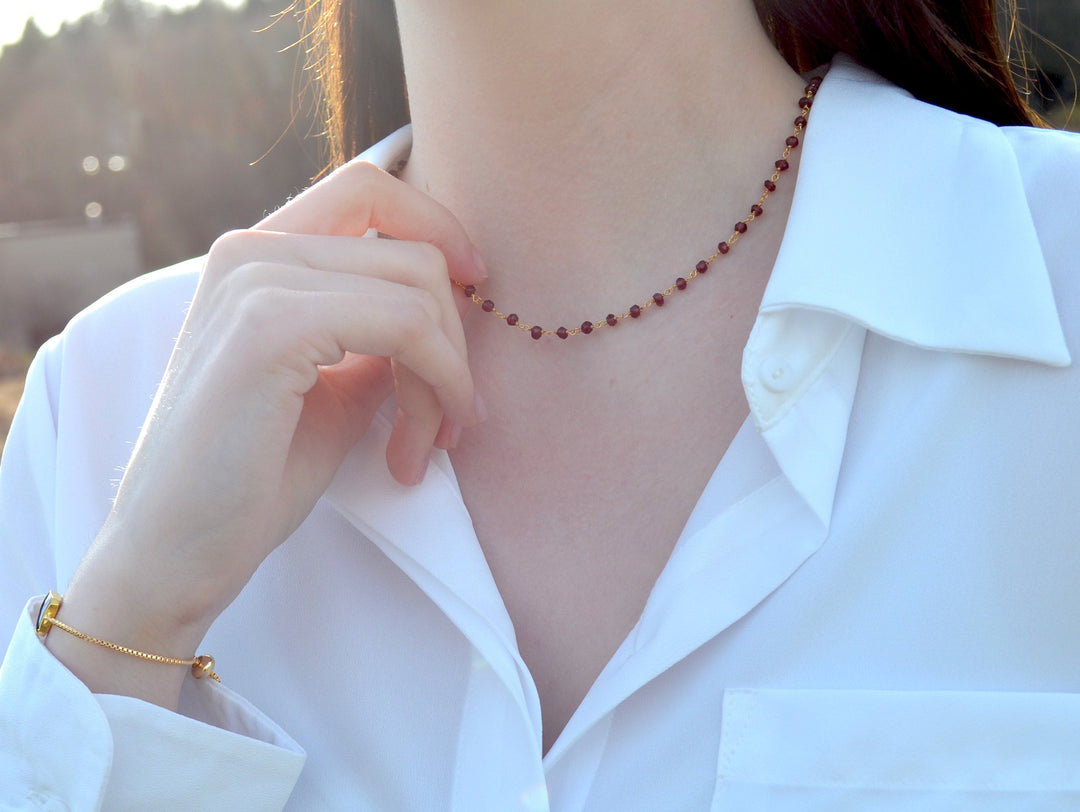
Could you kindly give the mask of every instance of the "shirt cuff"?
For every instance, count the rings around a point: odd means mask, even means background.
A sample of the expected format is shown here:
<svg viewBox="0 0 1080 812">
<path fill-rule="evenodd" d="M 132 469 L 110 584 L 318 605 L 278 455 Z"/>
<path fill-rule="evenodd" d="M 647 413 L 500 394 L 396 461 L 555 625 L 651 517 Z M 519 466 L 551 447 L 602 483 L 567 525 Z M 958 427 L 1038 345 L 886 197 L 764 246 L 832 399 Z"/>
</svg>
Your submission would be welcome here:
<svg viewBox="0 0 1080 812">
<path fill-rule="evenodd" d="M 226 809 L 282 809 L 303 768 L 305 753 L 284 731 L 244 699 L 212 680 L 186 680 L 181 697 L 181 714 L 129 697 L 93 694 L 54 657 L 37 637 L 34 629 L 41 597 L 31 600 L 19 620 L 0 672 L 0 807 L 63 809 L 112 809 L 183 808 L 193 803 Z"/>
</svg>

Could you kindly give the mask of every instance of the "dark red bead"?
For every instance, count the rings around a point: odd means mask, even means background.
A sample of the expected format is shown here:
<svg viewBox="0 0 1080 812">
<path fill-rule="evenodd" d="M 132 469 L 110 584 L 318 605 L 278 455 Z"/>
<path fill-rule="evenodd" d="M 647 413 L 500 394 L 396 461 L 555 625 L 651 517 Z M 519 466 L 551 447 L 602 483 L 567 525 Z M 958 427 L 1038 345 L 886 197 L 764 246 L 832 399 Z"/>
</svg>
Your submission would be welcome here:
<svg viewBox="0 0 1080 812">
<path fill-rule="evenodd" d="M 616 326 L 618 320 L 614 314 L 608 314 L 606 317 L 606 323 L 610 326 Z"/>
<path fill-rule="evenodd" d="M 641 313 L 641 309 L 639 305 L 635 304 L 629 308 L 629 313 L 632 318 L 638 318 Z"/>
<path fill-rule="evenodd" d="M 489 299 L 483 301 L 481 306 L 483 311 L 487 312 L 491 312 L 495 306 L 493 301 Z"/>
<path fill-rule="evenodd" d="M 758 204 L 753 204 L 751 207 L 751 212 L 755 217 L 759 217 L 763 215 L 763 208 Z"/>
<path fill-rule="evenodd" d="M 475 295 L 476 291 L 476 285 L 467 285 L 464 287 L 464 291 L 467 296 L 471 296 Z"/>
<path fill-rule="evenodd" d="M 795 126 L 800 127 L 804 127 L 808 124 L 806 116 L 800 115 L 794 119 Z"/>
<path fill-rule="evenodd" d="M 771 179 L 767 179 L 764 183 L 764 187 L 770 192 L 774 192 L 777 187 L 775 183 Z"/>
<path fill-rule="evenodd" d="M 786 171 L 790 166 L 789 162 L 785 159 L 778 159 L 775 163 L 776 168 L 781 171 Z"/>
<path fill-rule="evenodd" d="M 811 98 L 805 96 L 799 99 L 798 106 L 801 108 L 811 107 L 812 103 Z"/>
<path fill-rule="evenodd" d="M 787 146 L 789 146 L 793 148 L 798 146 L 799 142 L 798 138 L 793 135 L 787 138 L 785 142 Z"/>
<path fill-rule="evenodd" d="M 561 339 L 565 339 L 569 336 L 567 329 L 561 326 L 556 330 L 556 335 Z"/>
<path fill-rule="evenodd" d="M 580 330 L 584 334 L 590 334 L 594 329 L 592 321 L 586 321 L 582 323 Z"/>
<path fill-rule="evenodd" d="M 707 272 L 709 267 L 708 262 L 704 260 L 700 260 L 695 267 L 696 271 L 700 274 L 703 274 Z"/>
<path fill-rule="evenodd" d="M 680 277 L 675 280 L 675 285 L 678 290 L 685 290 L 687 286 L 687 281 L 684 277 Z"/>
<path fill-rule="evenodd" d="M 532 326 L 530 333 L 532 338 L 537 340 L 541 338 L 543 334 L 543 329 L 539 326 Z"/>
<path fill-rule="evenodd" d="M 809 82 L 806 87 L 806 93 L 816 92 L 820 87 L 822 83 L 822 77 L 818 76 L 814 76 Z"/>
<path fill-rule="evenodd" d="M 664 298 L 663 294 L 658 292 L 659 293 L 654 293 L 652 298 L 654 302 L 657 306 L 663 306 L 664 302 Z"/>
<path fill-rule="evenodd" d="M 725 241 L 721 241 L 718 246 L 718 251 L 722 254 L 726 254 L 729 252 L 730 248 L 729 244 Z"/>
<path fill-rule="evenodd" d="M 742 234 L 746 232 L 748 227 L 744 221 L 740 221 L 735 224 L 734 229 L 736 233 Z"/>
<path fill-rule="evenodd" d="M 518 324 L 519 318 L 517 314 L 511 313 L 506 317 L 506 321 L 510 326 L 514 326 Z"/>
</svg>

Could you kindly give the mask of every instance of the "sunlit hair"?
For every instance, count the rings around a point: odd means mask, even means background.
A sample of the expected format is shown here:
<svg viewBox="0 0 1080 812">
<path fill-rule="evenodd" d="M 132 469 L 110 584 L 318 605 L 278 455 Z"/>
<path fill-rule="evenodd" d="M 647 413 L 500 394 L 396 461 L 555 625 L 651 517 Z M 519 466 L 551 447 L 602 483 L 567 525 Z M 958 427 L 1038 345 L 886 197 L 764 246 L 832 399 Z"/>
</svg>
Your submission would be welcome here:
<svg viewBox="0 0 1080 812">
<path fill-rule="evenodd" d="M 314 88 L 317 92 L 324 120 L 329 170 L 343 163 L 407 122 L 409 115 L 400 42 L 393 0 L 304 0 L 303 24 L 308 52 L 308 69 L 313 72 Z"/>
<path fill-rule="evenodd" d="M 1024 99 L 1030 73 L 1017 34 L 1016 0 L 756 0 L 761 18 L 777 47 L 796 71 L 803 73 L 827 62 L 836 52 L 844 52 L 925 101 L 1003 125 L 1042 123 Z M 306 0 L 304 15 L 311 60 L 309 65 L 320 88 L 331 167 L 339 165 L 409 120 L 401 51 L 393 0 Z"/>
</svg>

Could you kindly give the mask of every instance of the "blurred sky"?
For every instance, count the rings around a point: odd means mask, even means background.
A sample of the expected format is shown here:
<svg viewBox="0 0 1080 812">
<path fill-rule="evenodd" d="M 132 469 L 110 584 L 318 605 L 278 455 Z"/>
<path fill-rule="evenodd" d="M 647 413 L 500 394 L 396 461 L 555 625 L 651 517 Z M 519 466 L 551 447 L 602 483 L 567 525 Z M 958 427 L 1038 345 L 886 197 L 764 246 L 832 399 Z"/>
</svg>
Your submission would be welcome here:
<svg viewBox="0 0 1080 812">
<path fill-rule="evenodd" d="M 100 7 L 100 0 L 0 0 L 0 45 L 18 41 L 28 18 L 32 17 L 45 34 L 50 35 L 55 34 L 63 21 L 76 19 Z M 155 0 L 155 4 L 178 9 L 194 5 L 198 0 Z M 226 4 L 235 6 L 240 4 L 239 0 L 226 0 Z"/>
</svg>

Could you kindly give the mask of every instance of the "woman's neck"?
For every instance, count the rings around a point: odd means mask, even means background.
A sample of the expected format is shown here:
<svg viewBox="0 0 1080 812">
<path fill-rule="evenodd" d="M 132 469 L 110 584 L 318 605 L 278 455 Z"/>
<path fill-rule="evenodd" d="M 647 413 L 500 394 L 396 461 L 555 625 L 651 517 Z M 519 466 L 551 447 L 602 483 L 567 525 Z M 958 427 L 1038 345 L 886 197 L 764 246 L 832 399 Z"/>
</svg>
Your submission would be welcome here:
<svg viewBox="0 0 1080 812">
<path fill-rule="evenodd" d="M 748 0 L 680 0 L 664 3 L 617 0 L 531 0 L 527 2 L 398 0 L 398 8 L 415 140 L 405 178 L 448 206 L 463 222 L 493 270 L 487 293 L 511 306 L 528 304 L 538 321 L 548 312 L 606 312 L 669 281 L 670 271 L 709 251 L 756 198 L 789 131 L 803 83 L 771 47 Z"/>
</svg>

